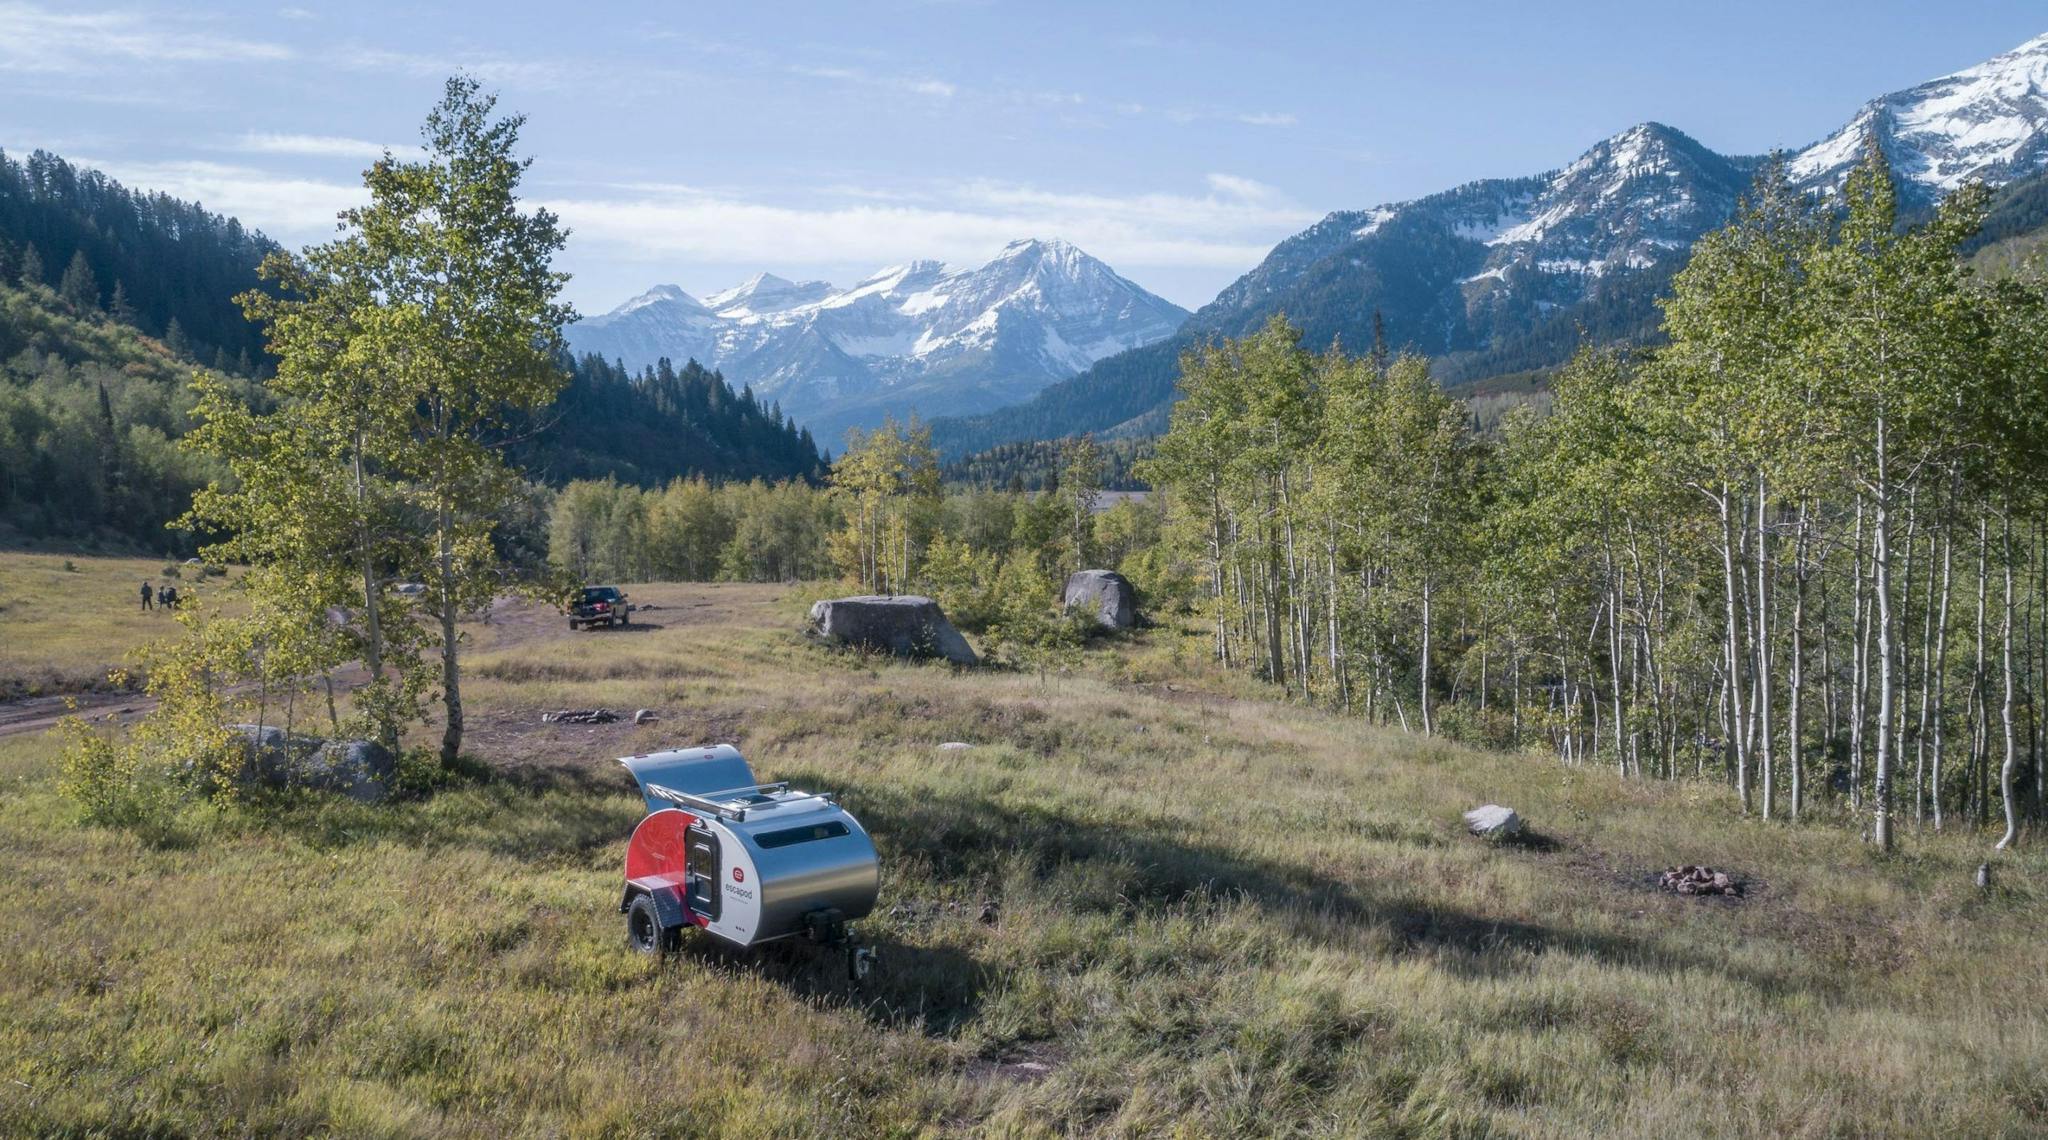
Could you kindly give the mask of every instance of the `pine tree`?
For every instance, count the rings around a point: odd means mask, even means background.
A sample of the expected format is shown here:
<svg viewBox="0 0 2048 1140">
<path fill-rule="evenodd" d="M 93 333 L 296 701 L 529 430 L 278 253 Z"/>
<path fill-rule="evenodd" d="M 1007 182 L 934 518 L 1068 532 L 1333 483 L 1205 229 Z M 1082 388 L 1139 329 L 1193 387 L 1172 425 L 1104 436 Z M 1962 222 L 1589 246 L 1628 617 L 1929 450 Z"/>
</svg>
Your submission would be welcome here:
<svg viewBox="0 0 2048 1140">
<path fill-rule="evenodd" d="M 108 308 L 109 316 L 118 323 L 131 326 L 136 324 L 137 314 L 128 297 L 124 283 L 117 280 Z"/>
<path fill-rule="evenodd" d="M 21 286 L 26 288 L 44 285 L 44 269 L 40 253 L 32 241 L 26 247 L 22 255 L 18 279 Z"/>
<path fill-rule="evenodd" d="M 167 323 L 163 337 L 163 343 L 172 356 L 180 360 L 191 360 L 193 351 L 193 347 L 177 317 L 172 317 Z"/>
<path fill-rule="evenodd" d="M 63 300 L 79 313 L 99 312 L 101 296 L 97 279 L 84 253 L 81 249 L 75 252 L 62 277 L 59 289 L 59 293 Z"/>
</svg>

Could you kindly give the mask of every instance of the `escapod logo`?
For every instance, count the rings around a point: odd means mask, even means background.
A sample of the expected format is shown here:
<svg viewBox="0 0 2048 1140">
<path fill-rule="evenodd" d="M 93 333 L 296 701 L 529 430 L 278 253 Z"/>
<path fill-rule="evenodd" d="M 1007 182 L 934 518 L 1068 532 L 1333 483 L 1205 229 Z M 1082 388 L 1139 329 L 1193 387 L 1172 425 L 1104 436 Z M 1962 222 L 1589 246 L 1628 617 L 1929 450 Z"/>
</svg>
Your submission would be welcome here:
<svg viewBox="0 0 2048 1140">
<path fill-rule="evenodd" d="M 745 874 L 742 868 L 735 866 L 732 870 L 732 878 L 734 882 L 745 882 Z"/>
</svg>

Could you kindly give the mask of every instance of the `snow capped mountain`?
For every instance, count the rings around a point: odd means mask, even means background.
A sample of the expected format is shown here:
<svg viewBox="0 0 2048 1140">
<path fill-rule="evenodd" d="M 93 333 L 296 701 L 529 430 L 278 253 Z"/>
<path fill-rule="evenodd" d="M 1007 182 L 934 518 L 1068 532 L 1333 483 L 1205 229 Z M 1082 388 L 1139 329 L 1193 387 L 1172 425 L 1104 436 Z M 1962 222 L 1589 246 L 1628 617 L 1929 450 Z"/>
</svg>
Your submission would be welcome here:
<svg viewBox="0 0 2048 1140">
<path fill-rule="evenodd" d="M 1761 164 L 1758 158 L 1723 156 L 1662 123 L 1641 123 L 1600 142 L 1560 169 L 1532 177 L 1480 180 L 1421 199 L 1335 213 L 1277 245 L 1264 260 L 1191 317 L 1178 337 L 1103 361 L 1019 407 L 935 425 L 935 438 L 952 454 L 1005 442 L 1094 431 L 1138 434 L 1158 430 L 1173 398 L 1177 354 L 1184 346 L 1207 337 L 1243 335 L 1279 312 L 1304 331 L 1304 343 L 1319 348 L 1338 340 L 1356 350 L 1370 343 L 1377 314 L 1391 343 L 1435 357 L 1438 376 L 1453 385 L 1561 363 L 1584 339 L 1606 342 L 1639 340 L 1656 335 L 1659 295 L 1698 237 L 1728 221 Z M 1788 159 L 1788 173 L 1802 187 L 1832 190 L 1860 159 L 1864 138 L 1874 135 L 1886 151 L 1908 207 L 1924 207 L 1971 178 L 1997 186 L 2048 170 L 2048 34 L 1979 65 L 1869 102 L 1840 130 Z"/>
<path fill-rule="evenodd" d="M 1822 188 L 1836 188 L 1859 160 L 1865 138 L 1875 133 L 1906 196 L 1922 206 L 1974 178 L 1998 185 L 2048 167 L 2048 34 L 1981 64 L 1871 101 L 1837 132 L 1792 157 L 1787 169 L 1796 182 Z"/>
<path fill-rule="evenodd" d="M 1259 266 L 1192 317 L 1189 328 L 1236 332 L 1280 310 L 1302 326 L 1313 344 L 1341 335 L 1357 344 L 1360 298 L 1371 296 L 1399 341 L 1434 355 L 1477 350 L 1602 294 L 1602 280 L 1670 265 L 1704 232 L 1726 220 L 1754 173 L 1754 160 L 1723 157 L 1669 126 L 1644 122 L 1595 145 L 1564 168 L 1536 177 L 1481 180 L 1424 199 L 1336 213 L 1281 245 Z"/>
<path fill-rule="evenodd" d="M 706 308 L 721 316 L 737 319 L 755 315 L 768 315 L 822 300 L 836 292 L 830 283 L 822 281 L 792 282 L 764 271 L 736 287 L 708 296 L 704 302 Z"/>
<path fill-rule="evenodd" d="M 1107 356 L 1170 337 L 1188 314 L 1117 274 L 1105 264 L 1062 240 L 1015 241 L 984 265 L 964 269 L 926 260 L 885 268 L 844 291 L 820 281 L 792 282 L 766 273 L 699 301 L 673 286 L 657 286 L 604 315 L 575 323 L 567 331 L 572 347 L 639 367 L 660 358 L 699 360 L 809 425 L 827 446 L 836 446 L 845 427 L 877 425 L 884 415 L 939 415 L 978 411 L 1023 399 Z"/>
<path fill-rule="evenodd" d="M 1502 217 L 1468 225 L 1461 234 L 1482 241 L 1491 251 L 1482 278 L 1500 280 L 1514 267 L 1549 273 L 1580 273 L 1598 277 L 1612 270 L 1647 270 L 1673 250 L 1686 249 L 1699 234 L 1727 219 L 1752 174 L 1752 164 L 1719 156 L 1677 130 L 1645 122 L 1598 144 L 1549 179 L 1527 204 L 1515 202 Z"/>
</svg>

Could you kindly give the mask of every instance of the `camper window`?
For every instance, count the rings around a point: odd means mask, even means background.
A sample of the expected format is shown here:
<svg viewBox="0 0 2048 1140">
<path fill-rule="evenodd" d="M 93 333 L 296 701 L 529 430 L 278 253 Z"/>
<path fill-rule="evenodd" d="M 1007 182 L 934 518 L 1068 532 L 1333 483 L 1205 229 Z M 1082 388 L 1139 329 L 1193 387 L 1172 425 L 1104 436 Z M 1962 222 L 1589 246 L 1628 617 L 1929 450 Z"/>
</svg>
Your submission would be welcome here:
<svg viewBox="0 0 2048 1140">
<path fill-rule="evenodd" d="M 849 833 L 845 823 L 835 820 L 822 823 L 762 833 L 753 837 L 757 846 L 763 849 L 773 849 L 800 843 L 843 836 Z"/>
</svg>

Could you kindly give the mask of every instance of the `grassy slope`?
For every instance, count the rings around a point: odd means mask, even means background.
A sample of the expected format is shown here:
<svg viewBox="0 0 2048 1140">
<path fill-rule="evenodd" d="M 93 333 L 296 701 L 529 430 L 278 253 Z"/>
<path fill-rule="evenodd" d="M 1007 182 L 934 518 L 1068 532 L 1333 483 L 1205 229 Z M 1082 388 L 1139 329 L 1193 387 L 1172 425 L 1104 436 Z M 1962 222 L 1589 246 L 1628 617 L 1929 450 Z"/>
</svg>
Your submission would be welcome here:
<svg viewBox="0 0 2048 1140">
<path fill-rule="evenodd" d="M 1990 897 L 1968 886 L 1984 840 L 1907 836 L 1905 856 L 1877 860 L 1847 830 L 1766 825 L 1734 817 L 1722 789 L 1628 785 L 1603 772 L 1428 743 L 1268 701 L 1199 664 L 1201 639 L 1164 632 L 1093 655 L 1085 675 L 1050 680 L 867 661 L 812 649 L 793 632 L 803 599 L 774 587 L 635 588 L 651 629 L 564 637 L 552 621 L 500 622 L 470 686 L 479 746 L 504 764 L 499 779 L 386 809 L 302 804 L 263 826 L 193 817 L 183 841 L 149 849 L 129 835 L 76 826 L 49 784 L 49 741 L 0 740 L 0 1088 L 0 1131 L 777 1135 L 995 1133 L 1443 1135 L 2039 1135 L 2048 1109 L 2048 982 L 2039 971 L 2042 855 L 2011 859 Z M 692 946 L 661 965 L 624 952 L 615 907 L 623 843 L 641 808 L 609 756 L 698 739 L 737 739 L 765 777 L 842 790 L 883 850 L 883 910 L 865 924 L 885 967 L 864 992 L 802 948 L 743 957 Z M 1760 883 L 1742 904 L 1677 899 L 1642 888 L 1644 872 L 1685 860 L 1731 866 Z M 1519 807 L 1555 846 L 1495 849 L 1458 833 L 1458 812 L 1488 799 Z M 535 727 L 540 708 L 595 704 L 663 709 L 661 726 Z"/>
</svg>

